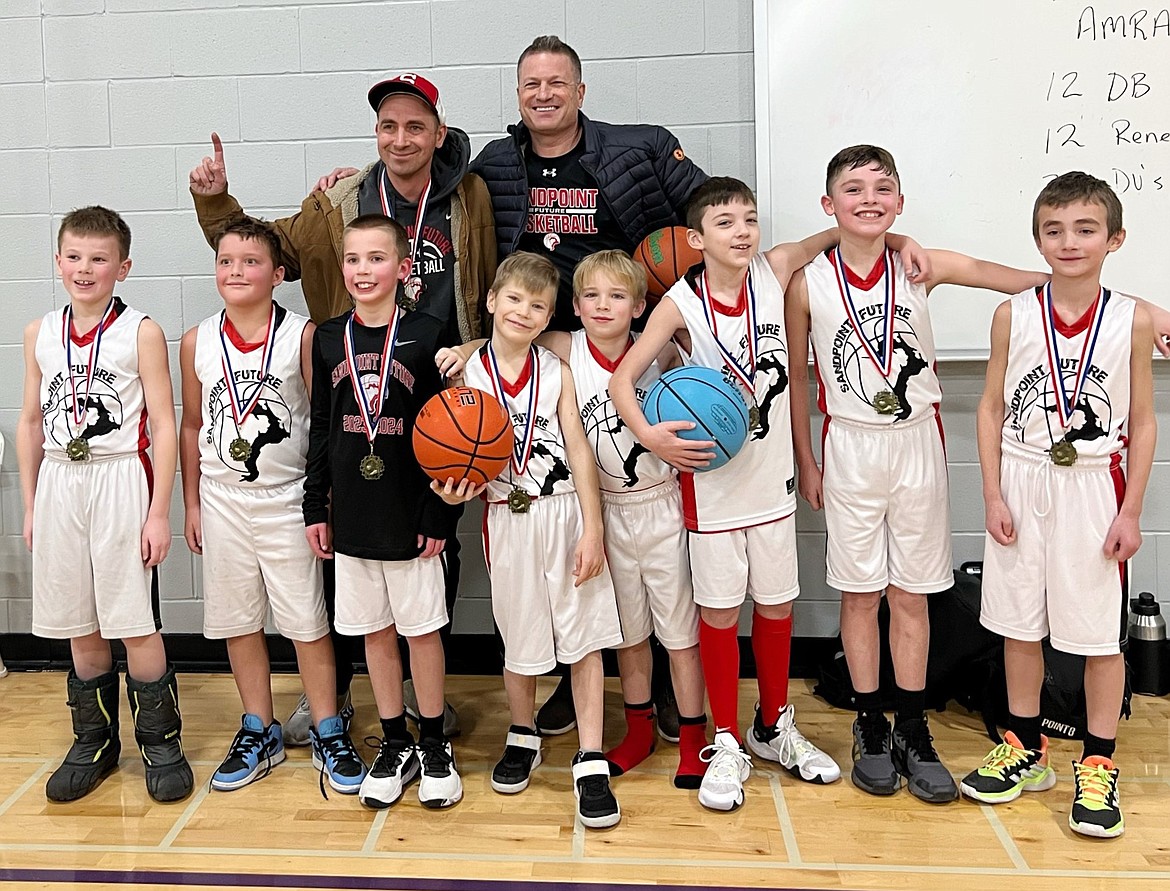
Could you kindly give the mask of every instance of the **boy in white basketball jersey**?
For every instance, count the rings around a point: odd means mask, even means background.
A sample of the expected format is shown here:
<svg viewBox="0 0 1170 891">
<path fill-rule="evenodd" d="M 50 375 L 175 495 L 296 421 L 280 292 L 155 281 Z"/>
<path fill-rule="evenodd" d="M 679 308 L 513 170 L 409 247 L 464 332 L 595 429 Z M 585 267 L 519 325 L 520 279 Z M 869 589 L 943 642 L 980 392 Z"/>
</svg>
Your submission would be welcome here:
<svg viewBox="0 0 1170 891">
<path fill-rule="evenodd" d="M 226 224 L 212 241 L 216 251 L 216 283 L 225 308 L 185 333 L 180 346 L 183 407 L 179 446 L 185 506 L 185 536 L 191 552 L 203 555 L 204 636 L 224 640 L 245 714 L 228 754 L 211 779 L 212 789 L 234 791 L 265 775 L 285 758 L 281 725 L 274 720 L 265 624 L 270 605 L 278 630 L 293 641 L 313 720 L 310 732 L 315 766 L 323 767 L 332 788 L 344 793 L 357 792 L 366 771 L 336 710 L 334 664 L 321 584 L 321 566 L 304 537 L 301 512 L 308 438 L 313 322 L 274 303 L 273 290 L 284 278 L 279 238 L 268 224 L 245 217 Z"/>
<path fill-rule="evenodd" d="M 1095 837 L 1117 837 L 1125 831 L 1113 758 L 1125 684 L 1127 563 L 1141 545 L 1140 514 L 1156 443 L 1151 360 L 1154 338 L 1150 314 L 1132 298 L 1100 286 L 1103 261 L 1125 241 L 1120 201 L 1106 182 L 1077 171 L 1052 179 L 1039 194 L 1034 207 L 1033 232 L 1039 250 L 1053 271 L 1050 286 L 1026 290 L 998 306 L 992 322 L 992 350 L 977 421 L 988 536 L 983 579 L 982 624 L 1005 637 L 1005 660 L 1009 706 L 1008 733 L 979 768 L 963 778 L 962 793 L 984 803 L 1000 803 L 1056 784 L 1040 730 L 1040 695 L 1045 674 L 1041 641 L 1048 636 L 1056 649 L 1085 656 L 1086 732 L 1081 760 L 1073 762 L 1074 798 L 1068 821 L 1074 832 Z M 1120 467 L 1124 448 L 1127 474 Z"/>
<path fill-rule="evenodd" d="M 459 803 L 464 792 L 450 741 L 443 730 L 445 658 L 439 631 L 448 622 L 442 555 L 452 513 L 430 489 L 410 443 L 418 411 L 441 387 L 423 316 L 402 310 L 402 284 L 412 272 L 408 238 L 401 224 L 380 214 L 367 214 L 350 221 L 343 234 L 342 272 L 355 309 L 320 325 L 314 336 L 312 399 L 308 465 L 303 505 L 306 538 L 319 558 L 335 560 L 337 590 L 335 626 L 340 634 L 363 637 L 371 685 L 381 721 L 382 738 L 377 755 L 359 791 L 359 801 L 369 808 L 388 808 L 400 799 L 407 785 L 417 779 L 419 803 L 435 810 Z M 407 727 L 398 634 L 407 638 L 420 715 L 418 744 Z"/>
<path fill-rule="evenodd" d="M 693 599 L 677 472 L 636 441 L 614 408 L 608 388 L 612 373 L 635 340 L 630 324 L 645 311 L 646 272 L 620 250 L 604 250 L 588 256 L 577 264 L 573 276 L 574 311 L 583 324 L 578 332 L 545 332 L 536 340 L 570 366 L 578 399 L 582 425 L 596 459 L 601 496 L 607 561 L 617 595 L 623 642 L 616 650 L 625 704 L 626 734 L 621 743 L 606 753 L 612 776 L 619 776 L 645 760 L 654 750 L 655 734 L 651 684 L 652 659 L 649 637 L 653 631 L 668 651 L 680 718 L 679 765 L 673 782 L 680 788 L 697 788 L 704 770 L 699 754 L 706 744 L 702 673 L 698 650 L 698 613 Z M 663 372 L 681 364 L 676 347 L 668 343 L 636 384 L 640 399 Z M 440 370 L 449 374 L 464 369 L 463 356 L 474 352 L 482 341 L 439 353 Z"/>
<path fill-rule="evenodd" d="M 527 252 L 514 252 L 500 265 L 486 302 L 493 319 L 492 338 L 469 358 L 463 370 L 464 384 L 492 394 L 512 418 L 515 442 L 512 459 L 503 473 L 484 487 L 470 489 L 466 480 L 456 489 L 450 479 L 440 491 L 452 504 L 482 493 L 487 503 L 483 544 L 491 581 L 493 614 L 504 643 L 504 679 L 512 721 L 503 755 L 492 773 L 492 788 L 503 794 L 519 793 L 528 786 L 531 771 L 541 762 L 540 739 L 534 721 L 536 678 L 561 662 L 570 666 L 580 748 L 571 765 L 579 820 L 588 828 L 606 828 L 620 822 L 620 808 L 609 787 L 610 770 L 603 754 L 603 673 L 601 650 L 621 644 L 622 636 L 614 588 L 607 568 L 596 464 L 581 423 L 572 373 L 555 355 L 534 342 L 550 321 L 556 301 L 558 274 L 550 260 Z"/>
<path fill-rule="evenodd" d="M 776 761 L 806 781 L 826 783 L 839 778 L 838 766 L 798 731 L 787 695 L 793 600 L 798 594 L 794 521 L 795 492 L 788 396 L 788 359 L 783 316 L 783 288 L 792 272 L 835 241 L 829 232 L 758 255 L 760 235 L 754 195 L 743 182 L 717 176 L 696 189 L 688 205 L 688 241 L 703 253 L 704 262 L 678 281 L 652 314 L 645 329 L 613 375 L 609 387 L 615 406 L 639 442 L 679 469 L 695 599 L 700 608 L 700 652 L 715 729 L 715 741 L 703 758 L 710 760 L 699 789 L 699 802 L 712 809 L 731 810 L 743 803 L 743 784 L 750 772 L 750 759 L 741 746 L 738 725 L 739 657 L 737 627 L 741 604 L 750 593 L 754 602 L 752 639 L 761 700 L 746 742 L 758 756 Z M 649 425 L 639 406 L 635 384 L 670 340 L 676 341 L 687 363 L 720 369 L 729 383 L 741 389 L 752 411 L 753 428 L 742 451 L 723 467 L 702 474 L 713 444 L 680 439 L 675 431 L 693 426 L 683 421 Z"/>
<path fill-rule="evenodd" d="M 127 692 L 149 793 L 157 801 L 181 800 L 191 793 L 194 778 L 183 753 L 176 678 L 167 660 L 160 629 L 157 571 L 170 546 L 169 509 L 176 451 L 173 401 L 165 338 L 157 324 L 113 295 L 130 270 L 130 230 L 119 214 L 96 205 L 69 212 L 60 224 L 56 264 L 70 303 L 29 324 L 24 331 L 25 380 L 17 443 L 24 506 L 24 539 L 33 553 L 33 633 L 46 638 L 69 639 L 73 665 L 66 680 L 75 740 L 64 761 L 48 780 L 46 794 L 50 801 L 72 801 L 89 794 L 117 765 L 119 755 L 118 680 L 108 640 L 122 638 L 127 654 Z"/>
<path fill-rule="evenodd" d="M 885 236 L 903 207 L 903 198 L 893 156 L 877 146 L 859 145 L 841 150 L 829 163 L 823 209 L 836 217 L 841 242 L 793 275 L 786 308 L 793 385 L 792 414 L 800 493 L 815 510 L 825 507 L 827 584 L 842 590 L 841 621 L 843 645 L 857 699 L 851 779 L 861 789 L 875 795 L 894 795 L 905 775 L 910 793 L 925 801 L 943 804 L 958 797 L 956 785 L 934 750 L 925 717 L 925 685 L 929 638 L 928 595 L 953 586 L 946 462 L 938 407 L 941 400 L 927 296 L 934 287 L 945 282 L 1011 293 L 1046 280 L 1046 275 L 1016 270 L 945 251 L 928 251 L 930 273 L 912 282 L 901 260 L 886 249 Z M 878 687 L 880 649 L 878 607 L 884 591 L 891 613 L 891 647 L 897 684 L 893 732 L 882 710 Z M 824 412 L 823 477 L 813 453 L 809 419 L 807 362 L 810 333 L 818 383 L 818 407 Z"/>
</svg>

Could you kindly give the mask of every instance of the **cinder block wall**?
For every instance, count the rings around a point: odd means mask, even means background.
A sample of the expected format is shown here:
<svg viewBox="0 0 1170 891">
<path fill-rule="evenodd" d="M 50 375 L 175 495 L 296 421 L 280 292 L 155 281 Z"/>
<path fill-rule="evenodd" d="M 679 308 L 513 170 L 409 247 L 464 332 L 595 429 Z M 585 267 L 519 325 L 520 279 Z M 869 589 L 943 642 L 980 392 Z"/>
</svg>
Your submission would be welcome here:
<svg viewBox="0 0 1170 891">
<path fill-rule="evenodd" d="M 536 34 L 557 33 L 574 46 L 584 59 L 585 113 L 600 120 L 663 123 L 676 133 L 688 154 L 707 171 L 755 180 L 751 0 L 676 0 L 669 9 L 643 0 L 97 0 L 3 0 L 0 11 L 0 110 L 0 244 L 4 245 L 0 282 L 0 429 L 9 443 L 0 472 L 0 633 L 30 630 L 30 564 L 21 539 L 23 513 L 12 441 L 21 399 L 23 323 L 64 304 L 52 263 L 55 227 L 64 212 L 84 204 L 103 203 L 124 212 L 134 232 L 133 271 L 118 293 L 159 321 L 172 344 L 173 366 L 181 333 L 218 308 L 210 252 L 200 236 L 186 184 L 188 171 L 208 151 L 211 129 L 223 136 L 231 189 L 249 211 L 271 218 L 292 213 L 317 177 L 339 165 L 360 166 L 375 158 L 372 113 L 364 101 L 367 88 L 380 77 L 406 70 L 426 71 L 442 91 L 450 123 L 469 132 L 475 151 L 516 119 L 514 60 Z M 981 369 L 973 364 L 943 368 L 948 397 L 946 421 L 952 469 L 956 558 L 979 555 L 982 523 L 972 416 Z M 166 630 L 194 632 L 201 628 L 200 567 L 181 539 L 182 507 L 177 484 L 172 517 L 176 538 L 163 570 Z M 798 634 L 823 635 L 836 632 L 835 595 L 823 583 L 823 530 L 818 517 L 800 513 L 803 600 L 798 612 Z M 491 629 L 474 506 L 464 522 L 465 581 L 455 623 L 461 633 Z M 1135 580 L 1149 588 L 1170 568 L 1170 538 L 1154 534 L 1135 563 Z M 1156 491 L 1166 472 L 1158 467 L 1146 527 L 1170 534 L 1170 510 Z M 294 307 L 302 303 L 297 285 L 284 285 L 277 297 Z M 1159 371 L 1159 410 L 1166 417 L 1167 376 Z M 809 176 L 819 175 L 822 159 L 809 159 Z"/>
</svg>

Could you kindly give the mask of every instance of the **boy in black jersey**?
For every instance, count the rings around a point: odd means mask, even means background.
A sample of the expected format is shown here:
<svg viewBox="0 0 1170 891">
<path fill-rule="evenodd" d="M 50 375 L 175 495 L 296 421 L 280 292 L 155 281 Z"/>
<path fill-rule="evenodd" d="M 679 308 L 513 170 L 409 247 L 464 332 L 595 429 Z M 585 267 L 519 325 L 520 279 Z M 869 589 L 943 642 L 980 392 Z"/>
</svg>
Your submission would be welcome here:
<svg viewBox="0 0 1170 891">
<path fill-rule="evenodd" d="M 384 733 L 380 750 L 358 794 L 363 805 L 382 809 L 398 801 L 406 785 L 420 776 L 419 799 L 428 808 L 450 807 L 463 797 L 450 742 L 443 733 L 444 653 L 438 630 L 447 623 L 442 554 L 449 509 L 430 489 L 410 446 L 414 420 L 423 404 L 441 388 L 426 337 L 411 336 L 416 317 L 400 310 L 397 300 L 411 264 L 406 233 L 398 223 L 379 214 L 359 217 L 346 227 L 343 240 L 343 274 L 356 308 L 321 325 L 314 338 L 311 425 L 304 512 L 308 541 L 320 559 L 335 559 L 337 582 L 336 627 L 340 633 L 364 636 L 370 678 Z M 420 713 L 418 746 L 407 728 L 402 693 L 402 668 L 396 641 L 399 632 L 408 639 Z"/>
</svg>

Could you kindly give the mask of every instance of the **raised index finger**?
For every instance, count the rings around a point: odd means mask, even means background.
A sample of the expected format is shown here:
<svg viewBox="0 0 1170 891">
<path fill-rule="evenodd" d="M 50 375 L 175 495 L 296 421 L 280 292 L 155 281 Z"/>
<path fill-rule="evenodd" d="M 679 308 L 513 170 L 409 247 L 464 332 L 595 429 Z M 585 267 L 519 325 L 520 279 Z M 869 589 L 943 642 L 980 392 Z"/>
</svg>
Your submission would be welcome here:
<svg viewBox="0 0 1170 891">
<path fill-rule="evenodd" d="M 211 134 L 211 138 L 214 156 L 214 161 L 218 164 L 223 165 L 224 161 L 224 156 L 222 142 L 217 133 L 213 131 Z"/>
</svg>

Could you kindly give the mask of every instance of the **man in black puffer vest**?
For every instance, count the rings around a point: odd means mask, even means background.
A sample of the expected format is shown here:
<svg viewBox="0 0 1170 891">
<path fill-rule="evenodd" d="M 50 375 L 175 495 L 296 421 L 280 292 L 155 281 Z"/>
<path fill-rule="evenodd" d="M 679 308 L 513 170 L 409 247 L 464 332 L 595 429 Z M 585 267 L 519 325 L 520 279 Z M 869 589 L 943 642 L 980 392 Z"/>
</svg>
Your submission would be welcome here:
<svg viewBox="0 0 1170 891">
<path fill-rule="evenodd" d="M 599 250 L 615 248 L 631 253 L 645 236 L 663 226 L 685 225 L 685 205 L 692 191 L 709 177 L 685 155 L 677 139 L 667 129 L 652 125 L 617 125 L 588 119 L 580 110 L 586 90 L 577 53 L 555 36 L 537 37 L 519 58 L 517 95 L 522 122 L 509 127 L 509 136 L 488 143 L 471 164 L 471 170 L 484 180 L 490 193 L 500 259 L 519 249 L 547 255 L 561 273 L 557 309 L 549 330 L 571 330 L 581 327 L 572 310 L 572 274 L 578 260 Z"/>
</svg>

